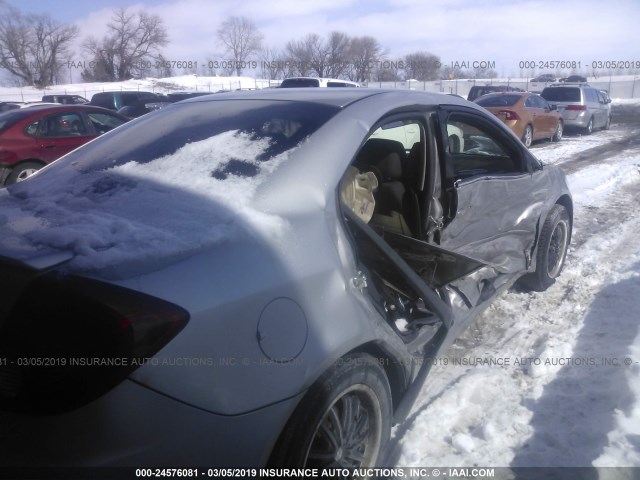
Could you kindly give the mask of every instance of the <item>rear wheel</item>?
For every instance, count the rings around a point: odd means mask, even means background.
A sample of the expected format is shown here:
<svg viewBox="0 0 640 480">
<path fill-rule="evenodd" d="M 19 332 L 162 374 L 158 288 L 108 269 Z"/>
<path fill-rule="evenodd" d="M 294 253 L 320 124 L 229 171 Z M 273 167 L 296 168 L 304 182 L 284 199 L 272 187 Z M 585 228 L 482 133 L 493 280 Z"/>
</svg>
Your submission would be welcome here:
<svg viewBox="0 0 640 480">
<path fill-rule="evenodd" d="M 551 139 L 552 141 L 556 142 L 560 141 L 563 135 L 563 124 L 562 120 L 559 120 L 558 124 L 554 133 L 554 134 Z"/>
<path fill-rule="evenodd" d="M 522 139 L 523 144 L 528 148 L 530 147 L 533 139 L 533 129 L 531 125 L 526 125 L 524 133 Z"/>
<path fill-rule="evenodd" d="M 14 167 L 8 177 L 5 183 L 7 185 L 23 181 L 30 176 L 43 167 L 43 165 L 37 162 L 29 161 L 28 162 L 24 162 Z"/>
<path fill-rule="evenodd" d="M 588 135 L 590 135 L 593 131 L 593 117 L 591 117 L 587 125 L 584 130 L 584 133 Z"/>
<path fill-rule="evenodd" d="M 567 210 L 564 206 L 556 204 L 549 213 L 543 226 L 539 241 L 536 260 L 536 271 L 527 275 L 522 278 L 520 283 L 527 288 L 538 291 L 543 291 L 553 284 L 562 271 L 565 261 L 571 234 L 571 224 Z"/>
<path fill-rule="evenodd" d="M 296 409 L 280 437 L 270 460 L 271 464 L 278 467 L 301 468 L 344 468 L 375 467 L 380 460 L 390 434 L 391 422 L 391 393 L 384 370 L 374 358 L 367 354 L 361 353 L 344 357 L 330 368 L 311 388 Z"/>
</svg>

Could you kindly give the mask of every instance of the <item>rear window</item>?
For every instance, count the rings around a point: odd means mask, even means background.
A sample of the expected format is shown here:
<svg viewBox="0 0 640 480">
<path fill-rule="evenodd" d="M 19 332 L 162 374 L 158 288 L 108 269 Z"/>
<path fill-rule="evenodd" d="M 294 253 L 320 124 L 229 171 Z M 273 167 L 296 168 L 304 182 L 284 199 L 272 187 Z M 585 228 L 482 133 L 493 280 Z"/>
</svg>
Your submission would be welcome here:
<svg viewBox="0 0 640 480">
<path fill-rule="evenodd" d="M 27 111 L 27 109 L 17 109 L 15 110 L 11 110 L 1 113 L 0 114 L 0 132 L 4 131 L 12 126 L 17 122 L 23 118 L 28 116 L 32 113 Z"/>
<path fill-rule="evenodd" d="M 548 101 L 571 102 L 580 102 L 581 100 L 580 89 L 572 87 L 546 87 L 541 94 L 544 99 Z"/>
<path fill-rule="evenodd" d="M 489 96 L 479 99 L 476 103 L 484 107 L 491 107 L 512 106 L 522 97 L 518 95 L 498 95 L 496 96 Z"/>
<path fill-rule="evenodd" d="M 110 109 L 114 109 L 114 100 L 112 94 L 97 94 L 92 97 L 90 104 L 94 105 L 99 106 Z"/>
<path fill-rule="evenodd" d="M 108 135 L 84 147 L 80 155 L 71 154 L 55 164 L 62 168 L 70 164 L 80 171 L 91 171 L 115 167 L 131 162 L 142 164 L 173 155 L 180 151 L 194 150 L 193 155 L 205 155 L 211 159 L 211 176 L 218 179 L 225 179 L 229 176 L 251 176 L 258 173 L 262 164 L 296 146 L 315 131 L 338 111 L 338 107 L 307 103 L 257 100 L 235 101 L 199 102 L 172 105 L 165 109 L 172 114 L 152 116 L 120 128 L 117 141 Z M 252 148 L 252 144 L 261 145 L 252 161 L 238 160 L 247 157 L 248 151 L 233 151 L 233 143 L 244 149 Z M 229 145 L 215 141 L 214 137 L 227 138 Z M 235 143 L 229 138 L 238 138 Z"/>
<path fill-rule="evenodd" d="M 472 87 L 468 96 L 468 100 L 472 101 L 481 96 L 499 91 L 499 87 L 486 86 L 488 87 Z"/>
<path fill-rule="evenodd" d="M 319 82 L 317 79 L 297 78 L 287 79 L 283 80 L 280 86 L 282 88 L 289 88 L 310 87 L 319 87 Z"/>
</svg>

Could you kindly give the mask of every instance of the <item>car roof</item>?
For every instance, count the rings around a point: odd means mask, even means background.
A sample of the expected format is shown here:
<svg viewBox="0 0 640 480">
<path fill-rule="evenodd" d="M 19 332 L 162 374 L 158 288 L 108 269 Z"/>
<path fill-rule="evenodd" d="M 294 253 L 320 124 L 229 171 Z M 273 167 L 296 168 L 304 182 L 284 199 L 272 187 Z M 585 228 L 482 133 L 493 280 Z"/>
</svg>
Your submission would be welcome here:
<svg viewBox="0 0 640 480">
<path fill-rule="evenodd" d="M 385 89 L 355 88 L 347 87 L 336 89 L 297 88 L 277 89 L 267 89 L 248 91 L 241 91 L 222 93 L 214 95 L 198 97 L 179 102 L 185 104 L 197 102 L 212 102 L 232 100 L 257 100 L 280 101 L 295 101 L 321 104 L 338 107 L 345 107 L 351 104 L 367 98 L 376 96 L 397 98 L 402 97 L 408 101 L 413 101 L 427 105 L 441 105 L 448 104 L 469 106 L 474 104 L 464 99 L 441 93 L 427 92 L 411 90 Z"/>
</svg>

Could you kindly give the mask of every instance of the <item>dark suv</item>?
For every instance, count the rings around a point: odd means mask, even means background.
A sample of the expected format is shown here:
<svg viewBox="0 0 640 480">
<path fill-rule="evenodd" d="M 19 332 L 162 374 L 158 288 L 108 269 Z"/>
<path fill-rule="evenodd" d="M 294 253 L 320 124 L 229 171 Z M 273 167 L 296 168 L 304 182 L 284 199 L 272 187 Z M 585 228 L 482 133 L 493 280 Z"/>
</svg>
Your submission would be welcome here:
<svg viewBox="0 0 640 480">
<path fill-rule="evenodd" d="M 547 87 L 542 91 L 541 95 L 549 104 L 557 106 L 558 111 L 562 114 L 565 127 L 573 127 L 583 129 L 585 133 L 589 134 L 596 128 L 608 129 L 611 121 L 611 101 L 607 94 L 586 84 L 580 83 L 573 84 L 564 83 L 560 84 L 553 84 Z"/>
<path fill-rule="evenodd" d="M 468 95 L 467 100 L 472 101 L 481 96 L 491 93 L 499 92 L 524 91 L 520 89 L 515 87 L 500 85 L 485 85 L 483 86 L 475 86 L 471 87 Z"/>
<path fill-rule="evenodd" d="M 150 92 L 138 91 L 116 91 L 112 92 L 103 92 L 94 94 L 89 105 L 97 106 L 114 110 L 130 118 L 137 117 L 154 110 L 161 108 L 169 103 L 166 98 Z"/>
</svg>

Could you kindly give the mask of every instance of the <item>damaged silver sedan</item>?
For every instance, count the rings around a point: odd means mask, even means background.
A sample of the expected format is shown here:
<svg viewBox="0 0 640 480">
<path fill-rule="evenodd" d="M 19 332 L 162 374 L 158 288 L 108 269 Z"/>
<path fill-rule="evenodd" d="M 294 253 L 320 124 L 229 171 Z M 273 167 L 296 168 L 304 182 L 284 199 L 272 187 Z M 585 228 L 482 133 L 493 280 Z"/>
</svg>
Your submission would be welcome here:
<svg viewBox="0 0 640 480">
<path fill-rule="evenodd" d="M 561 273 L 572 232 L 572 199 L 560 169 L 540 163 L 503 124 L 474 104 L 448 95 L 368 89 L 321 91 L 289 89 L 224 94 L 181 102 L 138 119 L 82 147 L 24 181 L 0 192 L 0 459 L 2 466 L 211 466 L 364 467 L 382 464 L 391 426 L 404 420 L 424 383 L 431 363 L 498 294 L 518 281 L 535 291 L 547 289 Z"/>
</svg>

